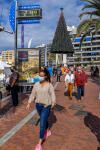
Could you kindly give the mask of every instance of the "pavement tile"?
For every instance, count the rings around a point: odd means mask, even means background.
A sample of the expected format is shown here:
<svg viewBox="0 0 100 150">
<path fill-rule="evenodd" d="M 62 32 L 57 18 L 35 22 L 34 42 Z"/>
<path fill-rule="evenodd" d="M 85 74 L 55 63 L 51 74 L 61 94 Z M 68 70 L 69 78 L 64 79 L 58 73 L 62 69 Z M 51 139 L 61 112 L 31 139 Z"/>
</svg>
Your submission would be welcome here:
<svg viewBox="0 0 100 150">
<path fill-rule="evenodd" d="M 64 82 L 61 82 L 56 89 L 57 103 L 62 109 L 59 112 L 59 107 L 54 109 L 55 110 L 51 113 L 51 117 L 49 120 L 50 125 L 52 133 L 52 136 L 47 139 L 43 145 L 43 150 L 99 150 L 99 139 L 100 135 L 99 135 L 100 115 L 100 104 L 98 101 L 97 96 L 100 89 L 99 85 L 94 82 L 90 81 L 89 81 L 87 86 L 86 87 L 86 93 L 85 98 L 82 102 L 78 102 L 74 96 L 72 101 L 69 100 L 67 96 L 64 95 L 64 91 L 65 87 Z M 34 149 L 38 141 L 38 137 L 39 127 L 31 124 L 29 121 L 25 126 L 12 137 L 7 143 L 3 145 L 1 150 L 30 150 Z M 69 108 L 73 105 L 78 105 L 84 109 L 82 110 L 91 113 L 86 116 L 76 116 L 77 111 Z M 23 116 L 25 112 L 24 111 L 25 105 L 22 110 L 18 108 L 18 112 L 21 112 L 23 109 L 22 116 Z M 19 118 L 19 113 L 18 114 L 17 119 Z"/>
</svg>

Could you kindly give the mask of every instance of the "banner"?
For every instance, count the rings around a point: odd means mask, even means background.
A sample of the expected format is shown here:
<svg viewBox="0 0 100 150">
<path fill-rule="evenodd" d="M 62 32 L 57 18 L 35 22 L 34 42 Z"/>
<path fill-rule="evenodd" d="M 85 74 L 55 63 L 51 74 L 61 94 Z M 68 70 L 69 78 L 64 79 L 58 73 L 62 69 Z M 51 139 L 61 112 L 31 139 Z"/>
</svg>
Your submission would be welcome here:
<svg viewBox="0 0 100 150">
<path fill-rule="evenodd" d="M 18 51 L 18 60 L 22 62 L 24 61 L 24 62 L 28 61 L 28 51 Z"/>
</svg>

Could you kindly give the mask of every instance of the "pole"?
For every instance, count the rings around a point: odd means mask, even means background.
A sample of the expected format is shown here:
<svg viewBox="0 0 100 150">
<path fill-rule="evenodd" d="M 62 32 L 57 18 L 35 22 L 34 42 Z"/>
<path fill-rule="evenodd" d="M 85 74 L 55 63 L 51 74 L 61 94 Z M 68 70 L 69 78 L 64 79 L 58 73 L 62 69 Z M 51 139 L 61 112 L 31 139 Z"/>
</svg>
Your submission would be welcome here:
<svg viewBox="0 0 100 150">
<path fill-rule="evenodd" d="M 39 72 L 41 69 L 41 47 L 39 50 Z"/>
<path fill-rule="evenodd" d="M 47 66 L 47 46 L 46 44 L 45 51 L 45 66 Z"/>
<path fill-rule="evenodd" d="M 24 25 L 22 23 L 21 30 L 21 48 L 24 48 Z"/>
<path fill-rule="evenodd" d="M 15 66 L 18 70 L 18 61 L 17 58 L 18 60 L 17 55 L 17 13 L 18 3 L 19 2 L 15 1 L 16 5 L 15 14 Z"/>
</svg>

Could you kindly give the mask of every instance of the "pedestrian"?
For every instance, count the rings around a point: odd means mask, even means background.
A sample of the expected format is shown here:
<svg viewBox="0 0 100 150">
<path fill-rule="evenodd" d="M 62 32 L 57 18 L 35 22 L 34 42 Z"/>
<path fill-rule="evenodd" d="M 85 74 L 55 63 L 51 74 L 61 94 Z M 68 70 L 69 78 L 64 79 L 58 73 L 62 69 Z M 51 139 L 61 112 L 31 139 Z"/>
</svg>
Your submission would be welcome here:
<svg viewBox="0 0 100 150">
<path fill-rule="evenodd" d="M 47 69 L 51 77 L 53 76 L 53 67 L 51 66 L 50 65 Z"/>
<path fill-rule="evenodd" d="M 90 69 L 91 77 L 92 79 L 94 72 L 94 71 L 93 67 L 92 65 Z"/>
<path fill-rule="evenodd" d="M 58 82 L 62 81 L 60 79 L 62 74 L 61 67 L 58 67 L 57 70 L 57 82 Z"/>
<path fill-rule="evenodd" d="M 65 79 L 65 85 L 67 89 L 68 93 L 69 99 L 72 100 L 72 95 L 74 86 L 75 80 L 74 72 L 70 70 L 68 74 L 66 74 Z"/>
<path fill-rule="evenodd" d="M 57 75 L 57 68 L 58 67 L 54 66 L 53 71 L 53 76 L 56 77 Z"/>
<path fill-rule="evenodd" d="M 47 68 L 48 67 L 44 67 L 44 70 L 48 77 L 48 81 L 51 82 L 51 77 L 50 73 Z"/>
<path fill-rule="evenodd" d="M 65 70 L 66 75 L 69 71 L 69 68 L 67 66 L 65 69 Z"/>
<path fill-rule="evenodd" d="M 11 67 L 11 71 L 12 73 L 9 80 L 9 84 L 11 88 L 12 104 L 13 104 L 13 112 L 15 112 L 16 108 L 18 105 L 18 83 L 19 75 L 15 67 L 13 67 L 12 69 Z"/>
<path fill-rule="evenodd" d="M 77 97 L 80 102 L 82 98 L 83 99 L 84 99 L 85 89 L 85 83 L 87 83 L 87 76 L 85 72 L 84 73 L 84 69 L 83 71 L 80 65 L 77 69 L 77 71 L 75 73 L 75 83 L 77 87 L 77 91 L 78 97 Z"/>
<path fill-rule="evenodd" d="M 0 107 L 1 109 L 2 99 L 2 92 L 0 90 Z"/>
<path fill-rule="evenodd" d="M 40 117 L 40 137 L 39 142 L 36 146 L 35 150 L 42 150 L 42 144 L 43 140 L 47 138 L 47 137 L 51 135 L 51 132 L 49 128 L 48 130 L 48 119 L 51 111 L 51 107 L 52 109 L 56 103 L 56 99 L 53 85 L 49 82 L 48 77 L 49 79 L 47 72 L 46 72 L 42 70 L 39 74 L 40 78 L 40 82 L 36 83 L 34 86 L 28 102 L 27 109 L 29 109 L 31 104 L 31 102 L 35 100 L 36 106 L 37 111 Z"/>
<path fill-rule="evenodd" d="M 95 75 L 98 79 L 99 75 L 99 70 L 98 66 L 96 66 L 95 71 Z"/>
<path fill-rule="evenodd" d="M 65 67 L 62 65 L 61 67 L 62 75 L 66 74 L 65 73 Z"/>
<path fill-rule="evenodd" d="M 4 82 L 6 88 L 7 96 L 11 95 L 10 94 L 11 88 L 9 83 L 10 81 L 10 75 L 9 75 Z"/>
</svg>

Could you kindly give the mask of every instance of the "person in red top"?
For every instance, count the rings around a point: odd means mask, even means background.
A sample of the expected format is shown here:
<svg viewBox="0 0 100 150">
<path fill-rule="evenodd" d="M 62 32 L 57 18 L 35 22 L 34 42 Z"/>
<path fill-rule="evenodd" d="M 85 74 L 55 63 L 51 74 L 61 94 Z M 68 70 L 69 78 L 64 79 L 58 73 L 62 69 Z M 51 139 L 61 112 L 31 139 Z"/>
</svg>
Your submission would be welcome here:
<svg viewBox="0 0 100 150">
<path fill-rule="evenodd" d="M 85 87 L 85 83 L 87 83 L 87 76 L 83 69 L 80 67 L 78 67 L 76 72 L 75 73 L 75 83 L 77 87 L 78 100 L 80 100 L 84 98 Z"/>
<path fill-rule="evenodd" d="M 69 73 L 69 68 L 65 67 L 65 72 L 66 74 Z"/>
</svg>

